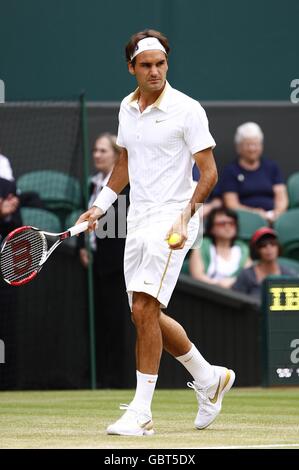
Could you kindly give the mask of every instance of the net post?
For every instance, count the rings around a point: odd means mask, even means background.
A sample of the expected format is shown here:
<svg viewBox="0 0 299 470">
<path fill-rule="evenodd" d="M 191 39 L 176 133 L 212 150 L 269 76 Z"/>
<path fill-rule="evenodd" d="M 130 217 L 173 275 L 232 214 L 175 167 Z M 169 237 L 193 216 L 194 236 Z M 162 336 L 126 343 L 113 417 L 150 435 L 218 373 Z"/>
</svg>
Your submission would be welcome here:
<svg viewBox="0 0 299 470">
<path fill-rule="evenodd" d="M 88 274 L 88 304 L 89 326 L 90 357 L 90 385 L 92 390 L 96 390 L 96 351 L 95 328 L 94 296 L 92 262 L 89 262 L 87 270 Z M 83 171 L 84 177 L 83 192 L 85 207 L 88 208 L 89 192 L 88 182 L 89 178 L 89 154 L 87 117 L 85 91 L 80 94 L 81 112 L 82 133 L 83 155 Z M 92 255 L 89 237 L 87 237 L 87 248 L 89 260 L 92 260 Z"/>
</svg>

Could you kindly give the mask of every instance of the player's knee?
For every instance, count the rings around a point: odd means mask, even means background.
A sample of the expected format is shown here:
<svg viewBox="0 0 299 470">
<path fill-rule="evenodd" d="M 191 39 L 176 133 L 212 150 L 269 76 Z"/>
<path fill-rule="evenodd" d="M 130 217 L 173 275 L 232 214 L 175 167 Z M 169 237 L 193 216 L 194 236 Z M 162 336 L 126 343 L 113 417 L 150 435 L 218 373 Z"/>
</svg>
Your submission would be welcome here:
<svg viewBox="0 0 299 470">
<path fill-rule="evenodd" d="M 156 318 L 159 314 L 159 309 L 157 306 L 156 299 L 149 297 L 141 296 L 133 301 L 131 317 L 133 322 L 137 328 L 145 326 L 151 319 Z"/>
<path fill-rule="evenodd" d="M 145 313 L 146 311 L 146 306 L 144 302 L 139 301 L 135 301 L 134 303 L 133 301 L 131 317 L 133 322 L 136 327 L 140 326 L 144 323 L 146 315 Z"/>
</svg>

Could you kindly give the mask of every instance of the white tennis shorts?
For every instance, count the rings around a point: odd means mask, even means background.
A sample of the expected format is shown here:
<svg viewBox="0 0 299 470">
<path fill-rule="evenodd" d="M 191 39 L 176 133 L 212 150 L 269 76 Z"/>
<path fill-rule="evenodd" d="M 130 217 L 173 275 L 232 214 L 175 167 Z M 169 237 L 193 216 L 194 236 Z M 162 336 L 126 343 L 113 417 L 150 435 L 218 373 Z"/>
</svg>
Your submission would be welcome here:
<svg viewBox="0 0 299 470">
<path fill-rule="evenodd" d="M 197 213 L 193 216 L 188 224 L 188 238 L 183 249 L 177 250 L 171 250 L 165 238 L 168 231 L 175 221 L 178 214 L 168 213 L 163 216 L 161 221 L 161 216 L 156 220 L 145 221 L 136 228 L 128 221 L 128 225 L 124 259 L 124 271 L 126 286 L 131 310 L 132 304 L 133 292 L 144 292 L 157 299 L 160 303 L 162 308 L 166 308 L 170 299 L 180 273 L 185 256 L 196 240 L 199 232 L 199 217 Z"/>
</svg>

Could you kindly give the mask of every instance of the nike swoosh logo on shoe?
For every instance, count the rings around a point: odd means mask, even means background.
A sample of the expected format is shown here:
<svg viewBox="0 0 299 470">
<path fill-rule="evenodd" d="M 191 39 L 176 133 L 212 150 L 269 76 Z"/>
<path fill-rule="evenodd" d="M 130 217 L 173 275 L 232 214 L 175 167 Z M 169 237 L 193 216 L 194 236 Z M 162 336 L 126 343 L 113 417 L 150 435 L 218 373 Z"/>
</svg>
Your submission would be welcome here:
<svg viewBox="0 0 299 470">
<path fill-rule="evenodd" d="M 149 419 L 149 420 L 145 422 L 141 422 L 138 420 L 137 422 L 139 426 L 143 429 L 144 429 L 144 428 L 149 430 L 153 428 L 153 424 L 152 419 Z"/>
<path fill-rule="evenodd" d="M 209 398 L 209 401 L 213 404 L 215 404 L 217 402 L 219 393 L 220 386 L 221 380 L 221 378 L 219 378 L 219 381 L 218 386 L 216 390 L 215 394 L 213 398 Z"/>
<path fill-rule="evenodd" d="M 221 377 L 220 376 L 218 386 L 216 390 L 215 394 L 213 398 L 209 398 L 210 402 L 213 404 L 215 404 L 217 402 L 219 394 L 221 381 Z M 230 373 L 228 370 L 225 381 L 222 388 L 221 387 L 221 391 L 225 388 L 230 379 Z"/>
</svg>

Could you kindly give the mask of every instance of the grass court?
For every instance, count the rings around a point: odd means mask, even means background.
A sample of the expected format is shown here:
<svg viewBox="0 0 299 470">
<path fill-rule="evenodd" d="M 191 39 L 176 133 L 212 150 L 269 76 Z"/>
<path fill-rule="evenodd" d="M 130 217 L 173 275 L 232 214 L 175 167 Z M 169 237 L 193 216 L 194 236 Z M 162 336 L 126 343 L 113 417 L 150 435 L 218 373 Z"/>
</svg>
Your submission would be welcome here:
<svg viewBox="0 0 299 470">
<path fill-rule="evenodd" d="M 222 412 L 215 422 L 207 429 L 199 431 L 194 428 L 193 423 L 197 408 L 195 394 L 190 390 L 157 390 L 153 402 L 153 416 L 156 432 L 154 436 L 136 438 L 106 435 L 105 430 L 108 424 L 119 417 L 122 412 L 118 407 L 120 403 L 128 403 L 132 397 L 134 392 L 130 390 L 63 391 L 5 392 L 0 392 L 0 448 L 74 448 L 131 449 L 146 448 L 150 449 L 203 448 L 225 447 L 232 448 L 299 448 L 299 388 L 272 389 L 252 388 L 234 388 L 225 396 Z"/>
</svg>

